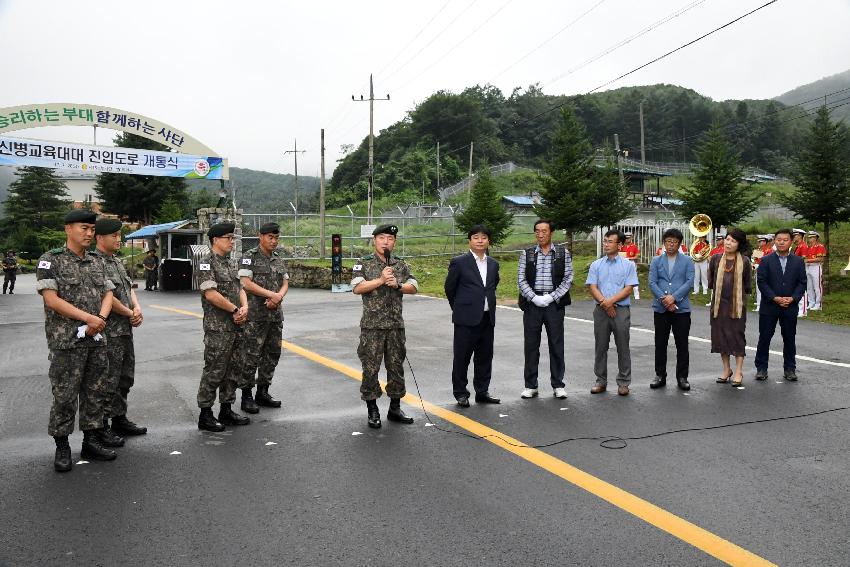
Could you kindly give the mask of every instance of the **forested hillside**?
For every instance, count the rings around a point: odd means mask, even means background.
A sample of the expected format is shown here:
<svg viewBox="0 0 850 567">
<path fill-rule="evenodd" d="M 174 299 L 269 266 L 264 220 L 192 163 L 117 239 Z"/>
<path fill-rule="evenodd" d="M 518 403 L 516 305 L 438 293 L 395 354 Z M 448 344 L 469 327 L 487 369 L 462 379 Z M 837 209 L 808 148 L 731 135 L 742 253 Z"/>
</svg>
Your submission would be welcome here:
<svg viewBox="0 0 850 567">
<path fill-rule="evenodd" d="M 787 105 L 793 105 L 828 95 L 826 100 L 830 105 L 844 104 L 843 106 L 838 106 L 832 111 L 831 115 L 834 120 L 843 119 L 850 124 L 850 104 L 843 103 L 850 102 L 850 70 L 824 78 L 809 84 L 798 87 L 775 98 L 780 102 Z"/>
<path fill-rule="evenodd" d="M 783 173 L 809 119 L 794 119 L 800 112 L 785 111 L 782 103 L 770 100 L 715 101 L 692 90 L 672 85 L 658 85 L 622 88 L 595 94 L 568 97 L 547 95 L 534 85 L 526 89 L 515 89 L 508 97 L 493 86 L 473 86 L 458 94 L 444 91 L 437 92 L 409 112 L 405 119 L 381 131 L 375 142 L 375 197 L 380 198 L 389 194 L 409 193 L 411 198 L 421 193 L 423 183 L 427 193 L 434 195 L 436 184 L 436 143 L 440 142 L 440 173 L 442 186 L 462 177 L 468 171 L 470 142 L 474 142 L 473 168 L 484 162 L 497 163 L 509 160 L 536 167 L 546 155 L 559 114 L 554 108 L 570 104 L 595 146 L 613 145 L 613 135 L 618 133 L 621 147 L 632 156 L 640 157 L 640 131 L 639 108 L 642 101 L 645 127 L 646 159 L 650 161 L 695 161 L 695 151 L 712 121 L 716 119 L 726 126 L 745 164 Z M 332 205 L 366 198 L 368 141 L 364 141 L 339 163 L 330 182 L 329 199 Z"/>
<path fill-rule="evenodd" d="M 230 172 L 231 181 L 236 190 L 236 202 L 239 207 L 250 213 L 265 212 L 291 212 L 290 202 L 295 203 L 295 176 L 288 174 L 278 174 L 250 169 L 231 167 Z M 310 212 L 318 211 L 319 178 L 298 175 L 298 209 Z M 218 195 L 220 188 L 220 181 L 192 181 L 187 183 L 187 188 L 194 190 L 204 189 L 213 195 Z"/>
</svg>

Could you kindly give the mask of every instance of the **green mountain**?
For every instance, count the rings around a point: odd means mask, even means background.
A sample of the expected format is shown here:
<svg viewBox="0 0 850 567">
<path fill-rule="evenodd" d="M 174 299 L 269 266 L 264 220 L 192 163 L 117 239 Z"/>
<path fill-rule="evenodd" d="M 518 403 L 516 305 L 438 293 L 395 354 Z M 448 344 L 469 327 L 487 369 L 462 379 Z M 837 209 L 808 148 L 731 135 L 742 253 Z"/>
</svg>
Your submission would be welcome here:
<svg viewBox="0 0 850 567">
<path fill-rule="evenodd" d="M 850 124 L 850 70 L 842 72 L 796 88 L 774 98 L 785 105 L 796 105 L 806 101 L 811 101 L 826 96 L 826 102 L 830 107 L 836 106 L 830 115 L 835 120 L 843 119 Z M 844 103 L 849 103 L 842 106 L 837 106 Z"/>
<path fill-rule="evenodd" d="M 410 110 L 405 118 L 381 131 L 375 142 L 375 198 L 380 200 L 391 195 L 414 200 L 423 191 L 434 197 L 437 185 L 436 146 L 440 143 L 440 185 L 445 186 L 463 177 L 470 167 L 470 144 L 473 144 L 472 167 L 511 161 L 538 168 L 548 152 L 562 106 L 571 106 L 595 147 L 613 146 L 614 134 L 618 135 L 620 147 L 632 157 L 640 157 L 641 132 L 639 114 L 642 105 L 646 159 L 650 161 L 671 162 L 696 162 L 695 152 L 713 121 L 720 121 L 740 153 L 744 164 L 784 173 L 808 123 L 808 118 L 798 119 L 797 109 L 786 110 L 782 102 L 770 100 L 739 100 L 715 101 L 692 90 L 673 85 L 659 84 L 624 88 L 586 95 L 571 96 L 546 94 L 536 85 L 516 89 L 507 96 L 491 85 L 469 87 L 460 93 L 438 91 Z M 366 139 L 340 162 L 329 184 L 329 205 L 334 206 L 365 199 L 367 188 L 367 164 L 368 144 Z"/>
</svg>

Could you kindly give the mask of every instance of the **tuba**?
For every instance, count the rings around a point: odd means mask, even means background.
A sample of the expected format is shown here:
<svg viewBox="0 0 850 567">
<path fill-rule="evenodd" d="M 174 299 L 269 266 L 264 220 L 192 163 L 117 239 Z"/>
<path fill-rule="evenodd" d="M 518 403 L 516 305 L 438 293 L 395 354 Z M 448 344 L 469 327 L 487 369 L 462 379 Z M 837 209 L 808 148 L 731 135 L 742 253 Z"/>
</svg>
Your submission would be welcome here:
<svg viewBox="0 0 850 567">
<path fill-rule="evenodd" d="M 705 214 L 698 214 L 693 216 L 689 223 L 689 229 L 692 235 L 697 238 L 692 244 L 689 249 L 691 258 L 696 262 L 702 262 L 706 260 L 710 253 L 710 246 L 705 246 L 697 253 L 695 249 L 698 242 L 698 238 L 706 236 L 712 231 L 712 222 L 710 217 Z"/>
</svg>

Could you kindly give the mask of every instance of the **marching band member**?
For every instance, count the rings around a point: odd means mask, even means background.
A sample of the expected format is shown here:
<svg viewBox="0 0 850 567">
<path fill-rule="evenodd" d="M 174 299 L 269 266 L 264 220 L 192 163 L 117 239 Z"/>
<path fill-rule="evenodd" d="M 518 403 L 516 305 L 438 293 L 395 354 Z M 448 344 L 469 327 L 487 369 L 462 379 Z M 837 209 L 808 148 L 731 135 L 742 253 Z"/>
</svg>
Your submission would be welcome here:
<svg viewBox="0 0 850 567">
<path fill-rule="evenodd" d="M 637 272 L 637 262 L 640 253 L 640 249 L 634 241 L 633 236 L 631 232 L 625 232 L 625 243 L 621 249 L 622 255 L 629 261 L 635 265 L 635 269 Z M 634 289 L 634 296 L 636 300 L 640 299 L 639 287 L 635 284 Z"/>
<path fill-rule="evenodd" d="M 700 284 L 702 287 L 702 294 L 709 294 L 708 283 L 708 261 L 711 249 L 706 236 L 697 237 L 697 242 L 692 245 L 692 252 L 691 256 L 694 262 L 694 275 L 693 294 L 697 294 L 700 290 Z"/>
<path fill-rule="evenodd" d="M 813 230 L 808 233 L 807 237 L 808 243 L 805 256 L 807 280 L 807 294 L 809 309 L 814 310 L 822 310 L 823 285 L 823 262 L 827 252 L 824 245 L 819 242 L 820 234 Z"/>
<path fill-rule="evenodd" d="M 792 229 L 793 234 L 792 249 L 792 253 L 805 259 L 808 249 L 805 239 L 806 231 L 798 228 Z M 807 316 L 808 308 L 808 289 L 798 304 L 798 317 L 803 317 Z"/>
</svg>

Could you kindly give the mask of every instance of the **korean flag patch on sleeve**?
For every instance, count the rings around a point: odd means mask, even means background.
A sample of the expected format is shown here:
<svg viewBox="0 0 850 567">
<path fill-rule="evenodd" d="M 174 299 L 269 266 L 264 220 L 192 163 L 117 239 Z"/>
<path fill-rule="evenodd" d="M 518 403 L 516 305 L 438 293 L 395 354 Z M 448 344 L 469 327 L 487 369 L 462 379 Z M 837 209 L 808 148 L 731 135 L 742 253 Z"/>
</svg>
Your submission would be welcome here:
<svg viewBox="0 0 850 567">
<path fill-rule="evenodd" d="M 38 265 L 38 269 L 50 269 L 51 267 L 51 261 L 41 260 Z"/>
<path fill-rule="evenodd" d="M 244 265 L 250 265 L 252 264 L 252 260 L 249 258 L 243 258 L 240 262 Z"/>
<path fill-rule="evenodd" d="M 203 263 L 199 264 L 199 270 L 204 271 L 209 271 L 210 269 L 210 264 L 206 263 Z"/>
</svg>

